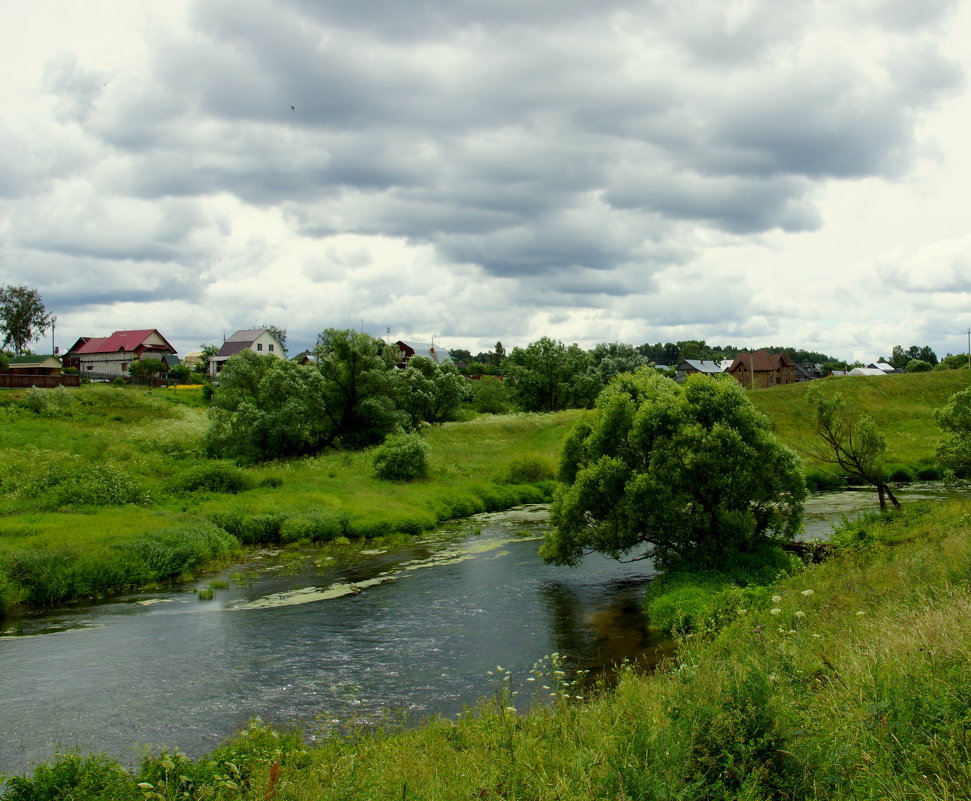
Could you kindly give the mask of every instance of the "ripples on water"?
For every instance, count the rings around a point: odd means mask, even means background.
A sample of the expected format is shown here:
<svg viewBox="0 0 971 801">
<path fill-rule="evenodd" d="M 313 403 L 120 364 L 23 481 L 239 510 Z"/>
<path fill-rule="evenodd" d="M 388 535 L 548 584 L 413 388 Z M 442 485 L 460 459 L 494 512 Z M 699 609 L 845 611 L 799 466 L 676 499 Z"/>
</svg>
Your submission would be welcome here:
<svg viewBox="0 0 971 801">
<path fill-rule="evenodd" d="M 392 720 L 412 722 L 432 714 L 453 715 L 492 691 L 487 673 L 498 664 L 511 671 L 525 694 L 525 678 L 535 662 L 554 651 L 566 655 L 571 668 L 596 671 L 627 657 L 651 662 L 666 651 L 646 635 L 638 604 L 653 571 L 649 561 L 624 564 L 592 554 L 577 569 L 543 565 L 536 554 L 545 521 L 544 507 L 528 507 L 509 513 L 480 516 L 461 529 L 393 552 L 370 551 L 353 567 L 335 567 L 316 550 L 261 553 L 248 563 L 192 584 L 23 618 L 15 623 L 25 635 L 0 637 L 0 698 L 3 714 L 0 730 L 0 773 L 21 773 L 59 748 L 104 751 L 128 763 L 136 762 L 144 746 L 177 747 L 194 756 L 212 749 L 254 715 L 279 724 L 294 722 L 315 736 L 326 736 L 338 723 Z M 807 537 L 825 536 L 840 517 L 875 508 L 874 494 L 854 491 L 812 497 L 806 507 Z M 196 588 L 243 571 L 247 578 L 205 601 L 197 599 Z M 919 485 L 901 493 L 907 497 L 939 497 L 941 487 Z"/>
</svg>

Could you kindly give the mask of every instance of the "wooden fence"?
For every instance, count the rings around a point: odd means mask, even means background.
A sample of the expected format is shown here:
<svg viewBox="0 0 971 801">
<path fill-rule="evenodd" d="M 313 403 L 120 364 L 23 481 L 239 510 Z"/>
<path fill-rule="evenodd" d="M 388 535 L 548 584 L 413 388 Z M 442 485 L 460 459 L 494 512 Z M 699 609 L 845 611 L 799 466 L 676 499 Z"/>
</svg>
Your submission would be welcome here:
<svg viewBox="0 0 971 801">
<path fill-rule="evenodd" d="M 15 373 L 0 373 L 0 388 L 21 388 L 38 387 L 47 388 L 60 386 L 75 387 L 80 386 L 80 375 L 37 375 Z"/>
</svg>

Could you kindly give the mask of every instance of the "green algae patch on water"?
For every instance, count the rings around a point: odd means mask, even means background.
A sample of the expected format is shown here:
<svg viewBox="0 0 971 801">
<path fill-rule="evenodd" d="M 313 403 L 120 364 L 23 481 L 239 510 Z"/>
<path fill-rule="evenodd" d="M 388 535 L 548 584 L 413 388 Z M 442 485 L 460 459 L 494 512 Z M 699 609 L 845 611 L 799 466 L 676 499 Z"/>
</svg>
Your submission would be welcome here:
<svg viewBox="0 0 971 801">
<path fill-rule="evenodd" d="M 224 606 L 226 611 L 243 611 L 299 605 L 337 599 L 362 592 L 368 588 L 407 577 L 417 570 L 457 564 L 478 558 L 498 559 L 509 555 L 509 551 L 504 547 L 512 542 L 522 541 L 522 537 L 504 537 L 452 546 L 431 557 L 404 562 L 397 567 L 372 578 L 353 582 L 334 583 L 324 587 L 312 586 L 276 593 L 249 601 Z"/>
</svg>

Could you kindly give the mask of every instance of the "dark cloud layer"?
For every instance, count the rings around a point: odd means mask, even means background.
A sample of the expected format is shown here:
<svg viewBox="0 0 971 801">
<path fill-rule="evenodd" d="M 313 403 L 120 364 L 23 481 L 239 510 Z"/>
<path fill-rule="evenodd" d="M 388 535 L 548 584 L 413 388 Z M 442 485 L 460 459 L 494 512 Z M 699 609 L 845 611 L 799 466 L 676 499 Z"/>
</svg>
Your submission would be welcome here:
<svg viewBox="0 0 971 801">
<path fill-rule="evenodd" d="M 175 298 L 213 261 L 240 247 L 252 258 L 273 258 L 252 244 L 229 243 L 240 208 L 277 214 L 298 237 L 321 240 L 348 234 L 389 238 L 432 250 L 438 262 L 472 266 L 485 278 L 522 281 L 520 297 L 539 308 L 586 310 L 657 291 L 661 272 L 687 268 L 700 251 L 698 231 L 727 238 L 816 230 L 822 223 L 817 196 L 826 182 L 906 176 L 920 154 L 919 117 L 962 85 L 963 75 L 934 38 L 956 6 L 945 0 L 787 4 L 764 0 L 743 4 L 698 0 L 677 4 L 628 0 L 449 1 L 208 0 L 192 4 L 188 27 L 147 38 L 144 65 L 132 73 L 89 65 L 69 51 L 49 61 L 43 79 L 61 139 L 45 151 L 29 145 L 22 134 L 0 130 L 0 198 L 39 197 L 37 204 L 19 209 L 4 241 L 38 261 L 58 256 L 97 265 L 168 265 Z M 140 300 L 157 289 L 120 283 L 115 299 Z M 110 289 L 73 294 L 78 305 L 112 302 Z M 738 315 L 699 304 L 731 326 Z M 231 211 L 212 212 L 214 199 Z"/>
</svg>

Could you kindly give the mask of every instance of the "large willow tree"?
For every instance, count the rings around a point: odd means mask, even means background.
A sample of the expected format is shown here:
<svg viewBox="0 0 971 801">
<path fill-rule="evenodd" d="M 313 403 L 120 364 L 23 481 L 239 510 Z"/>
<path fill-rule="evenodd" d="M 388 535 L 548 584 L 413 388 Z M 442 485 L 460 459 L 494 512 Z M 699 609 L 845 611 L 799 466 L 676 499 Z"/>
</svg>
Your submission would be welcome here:
<svg viewBox="0 0 971 801">
<path fill-rule="evenodd" d="M 587 552 L 596 551 L 615 558 L 651 558 L 660 569 L 683 565 L 720 568 L 736 554 L 757 552 L 769 544 L 789 540 L 800 525 L 805 486 L 796 455 L 774 437 L 769 420 L 754 407 L 733 377 L 692 376 L 681 386 L 647 368 L 617 376 L 598 397 L 594 410 L 578 422 L 565 444 L 560 466 L 560 485 L 551 511 L 553 527 L 540 550 L 545 561 L 574 565 Z"/>
</svg>

